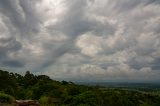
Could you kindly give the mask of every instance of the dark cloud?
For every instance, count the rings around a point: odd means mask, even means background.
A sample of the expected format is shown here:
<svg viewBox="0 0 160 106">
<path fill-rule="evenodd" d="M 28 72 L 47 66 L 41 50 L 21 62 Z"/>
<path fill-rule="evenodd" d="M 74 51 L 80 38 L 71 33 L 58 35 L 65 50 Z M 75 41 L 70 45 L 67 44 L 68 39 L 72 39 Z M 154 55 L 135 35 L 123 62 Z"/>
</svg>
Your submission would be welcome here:
<svg viewBox="0 0 160 106">
<path fill-rule="evenodd" d="M 1 55 L 0 56 L 1 58 L 5 58 L 9 53 L 16 52 L 22 48 L 22 46 L 20 42 L 16 41 L 16 39 L 15 39 L 11 37 L 12 38 L 0 38 L 0 51 Z"/>
<path fill-rule="evenodd" d="M 1 66 L 10 67 L 24 67 L 24 63 L 17 59 L 18 60 L 12 60 L 13 57 L 10 56 L 10 54 L 13 54 L 18 52 L 22 47 L 21 43 L 17 41 L 13 38 L 11 37 L 9 38 L 0 38 L 0 64 Z"/>
<path fill-rule="evenodd" d="M 12 26 L 10 27 L 14 27 L 19 31 L 20 35 L 27 37 L 29 37 L 29 35 L 33 32 L 35 32 L 35 35 L 38 30 L 39 30 L 40 26 L 40 22 L 39 17 L 37 17 L 35 10 L 33 6 L 34 6 L 35 2 L 19 0 L 4 0 L 6 1 L 1 0 L 0 3 L 0 8 L 2 13 L 7 16 L 7 19 L 8 17 L 10 21 Z"/>
<path fill-rule="evenodd" d="M 160 3 L 160 1 L 158 0 L 148 0 L 148 3 L 147 4 L 149 5 L 153 3 L 159 5 Z"/>
<path fill-rule="evenodd" d="M 2 66 L 11 67 L 18 67 L 16 68 L 20 67 L 24 67 L 25 65 L 25 64 L 17 60 L 6 60 L 8 61 L 3 61 L 2 64 Z"/>
<path fill-rule="evenodd" d="M 154 70 L 160 70 L 160 58 L 158 58 L 154 60 L 151 64 L 151 68 Z"/>
<path fill-rule="evenodd" d="M 49 55 L 49 59 L 47 59 L 42 65 L 41 63 L 40 69 L 48 67 L 54 64 L 58 59 L 60 57 L 66 53 L 70 51 L 72 45 L 69 45 L 65 43 L 58 48 L 52 51 L 51 52 L 50 57 Z"/>
<path fill-rule="evenodd" d="M 131 10 L 135 8 L 141 4 L 143 4 L 142 0 L 136 0 L 132 1 L 128 0 L 122 0 L 124 1 L 119 1 L 115 2 L 111 1 L 111 3 L 115 3 L 116 4 L 112 7 L 117 10 L 119 11 L 117 12 L 125 12 L 126 10 L 126 12 Z"/>
</svg>

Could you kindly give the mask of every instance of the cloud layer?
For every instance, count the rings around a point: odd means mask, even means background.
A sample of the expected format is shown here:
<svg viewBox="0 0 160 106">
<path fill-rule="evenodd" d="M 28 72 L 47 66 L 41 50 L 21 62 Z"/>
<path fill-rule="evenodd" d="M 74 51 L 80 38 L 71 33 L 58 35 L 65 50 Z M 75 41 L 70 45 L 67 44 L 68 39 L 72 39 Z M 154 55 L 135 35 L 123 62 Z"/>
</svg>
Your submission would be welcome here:
<svg viewBox="0 0 160 106">
<path fill-rule="evenodd" d="M 0 3 L 0 67 L 20 73 L 24 73 L 26 70 L 30 70 L 36 74 L 46 74 L 57 80 L 88 81 L 160 81 L 160 10 L 160 4 L 159 0 L 121 0 L 123 1 L 115 0 L 60 0 L 56 1 L 50 0 L 1 0 Z"/>
</svg>

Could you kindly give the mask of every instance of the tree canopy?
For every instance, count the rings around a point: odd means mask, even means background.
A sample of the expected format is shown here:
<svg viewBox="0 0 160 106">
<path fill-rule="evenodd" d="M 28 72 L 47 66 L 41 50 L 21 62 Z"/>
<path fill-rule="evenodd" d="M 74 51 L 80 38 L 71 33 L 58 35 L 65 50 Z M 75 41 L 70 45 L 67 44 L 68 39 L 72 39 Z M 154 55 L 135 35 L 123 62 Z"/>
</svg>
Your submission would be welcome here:
<svg viewBox="0 0 160 106">
<path fill-rule="evenodd" d="M 38 100 L 42 104 L 49 104 L 61 106 L 159 106 L 160 102 L 160 96 L 156 94 L 140 92 L 141 91 L 132 91 L 130 90 L 105 88 L 103 89 L 100 87 L 90 86 L 78 85 L 72 82 L 62 81 L 56 81 L 45 75 L 35 75 L 30 72 L 31 71 L 26 71 L 25 75 L 23 76 L 17 73 L 11 73 L 7 71 L 0 70 L 0 92 L 4 94 L 10 95 L 16 99 L 31 99 Z M 4 97 L 0 97 L 0 99 L 5 97 L 3 96 Z"/>
</svg>

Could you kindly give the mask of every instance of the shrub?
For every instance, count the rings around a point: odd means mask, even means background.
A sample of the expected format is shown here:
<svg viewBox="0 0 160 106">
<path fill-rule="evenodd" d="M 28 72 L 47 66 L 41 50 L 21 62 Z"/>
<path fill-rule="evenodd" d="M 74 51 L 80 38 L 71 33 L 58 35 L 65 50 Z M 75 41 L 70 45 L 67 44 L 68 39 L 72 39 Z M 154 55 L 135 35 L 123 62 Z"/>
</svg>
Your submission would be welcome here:
<svg viewBox="0 0 160 106">
<path fill-rule="evenodd" d="M 3 103 L 11 103 L 15 100 L 14 99 L 13 97 L 9 95 L 4 93 L 0 93 L 0 102 Z"/>
<path fill-rule="evenodd" d="M 40 103 L 43 104 L 48 104 L 48 97 L 44 96 L 42 96 L 39 100 Z"/>
</svg>

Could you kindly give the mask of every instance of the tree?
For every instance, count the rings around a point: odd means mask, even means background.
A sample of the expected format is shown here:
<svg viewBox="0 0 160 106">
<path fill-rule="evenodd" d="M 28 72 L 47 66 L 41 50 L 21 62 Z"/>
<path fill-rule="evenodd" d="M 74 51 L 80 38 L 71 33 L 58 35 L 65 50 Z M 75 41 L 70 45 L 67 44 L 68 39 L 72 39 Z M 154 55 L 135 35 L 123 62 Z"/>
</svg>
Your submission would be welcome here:
<svg viewBox="0 0 160 106">
<path fill-rule="evenodd" d="M 24 78 L 25 87 L 34 86 L 32 85 L 36 84 L 37 80 L 35 76 L 31 73 L 29 72 L 31 71 L 26 71 Z"/>
</svg>

